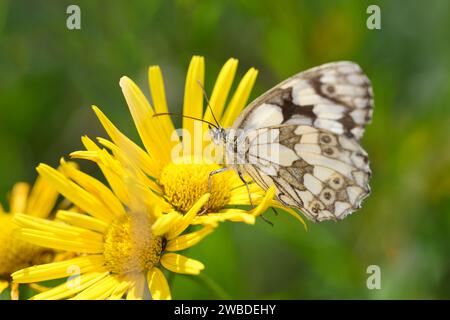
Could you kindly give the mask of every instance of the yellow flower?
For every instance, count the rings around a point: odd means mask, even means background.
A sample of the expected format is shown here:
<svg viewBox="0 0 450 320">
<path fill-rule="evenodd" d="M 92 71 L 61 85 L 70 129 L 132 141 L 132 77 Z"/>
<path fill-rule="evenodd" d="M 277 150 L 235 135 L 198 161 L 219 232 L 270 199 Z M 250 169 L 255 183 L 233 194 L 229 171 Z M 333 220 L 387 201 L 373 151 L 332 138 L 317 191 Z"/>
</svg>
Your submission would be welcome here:
<svg viewBox="0 0 450 320">
<path fill-rule="evenodd" d="M 37 263 L 43 263 L 52 261 L 54 257 L 54 251 L 44 248 L 38 246 L 13 237 L 13 233 L 14 225 L 12 221 L 15 215 L 20 214 L 35 217 L 45 218 L 49 216 L 55 205 L 58 195 L 57 191 L 45 181 L 39 177 L 30 192 L 30 185 L 22 182 L 14 185 L 12 189 L 9 201 L 9 213 L 5 212 L 0 204 L 0 293 L 10 286 L 11 279 L 11 273 Z M 11 299 L 18 299 L 19 295 L 19 291 L 18 284 L 12 284 L 11 289 Z"/>
<path fill-rule="evenodd" d="M 21 214 L 15 215 L 14 222 L 18 227 L 15 232 L 17 238 L 48 248 L 78 253 L 78 257 L 64 261 L 33 266 L 14 272 L 11 276 L 16 283 L 39 282 L 54 279 L 68 278 L 66 282 L 36 295 L 31 299 L 120 299 L 125 296 L 129 299 L 143 299 L 148 291 L 153 299 L 171 299 L 169 286 L 160 266 L 172 272 L 196 275 L 205 268 L 201 262 L 186 257 L 174 252 L 192 247 L 212 231 L 212 227 L 205 227 L 187 234 L 183 234 L 199 211 L 209 198 L 209 194 L 204 195 L 183 215 L 173 211 L 163 215 L 157 200 L 140 192 L 139 183 L 131 172 L 122 166 L 105 151 L 98 163 L 111 188 L 106 187 L 103 183 L 61 160 L 61 172 L 41 163 L 37 170 L 40 175 L 50 183 L 65 197 L 86 213 L 59 210 L 54 221 L 37 218 Z"/>
<path fill-rule="evenodd" d="M 224 166 L 205 155 L 206 148 L 211 147 L 203 137 L 207 136 L 208 127 L 205 122 L 183 117 L 183 128 L 189 135 L 184 134 L 182 142 L 174 130 L 174 125 L 168 116 L 153 117 L 157 113 L 168 113 L 168 108 L 162 74 L 158 66 L 151 66 L 148 72 L 149 85 L 153 107 L 136 84 L 127 77 L 121 77 L 120 84 L 145 150 L 140 147 L 117 129 L 114 125 L 96 106 L 92 107 L 112 141 L 99 138 L 99 142 L 111 151 L 115 157 L 129 166 L 137 168 L 150 177 L 148 186 L 153 192 L 161 197 L 174 209 L 185 213 L 204 193 L 211 192 L 210 199 L 194 222 L 196 224 L 207 224 L 214 225 L 223 220 L 241 221 L 251 224 L 255 223 L 255 217 L 262 214 L 269 207 L 282 208 L 303 223 L 302 219 L 294 210 L 281 206 L 278 202 L 273 200 L 275 189 L 271 188 L 265 192 L 255 183 L 248 181 L 249 190 L 233 170 L 213 175 L 211 189 L 208 185 L 209 173 Z M 245 106 L 258 73 L 254 68 L 250 68 L 239 83 L 236 90 L 227 104 L 238 63 L 237 59 L 229 59 L 220 71 L 210 98 L 210 106 L 213 112 L 208 108 L 204 113 L 202 85 L 205 67 L 203 57 L 194 56 L 191 61 L 186 78 L 183 109 L 183 115 L 211 122 L 215 121 L 213 113 L 222 127 L 229 128 Z M 90 150 L 86 151 L 79 151 L 72 154 L 73 157 L 95 160 L 98 156 Z M 255 207 L 247 210 L 235 206 L 250 206 L 250 197 Z"/>
</svg>

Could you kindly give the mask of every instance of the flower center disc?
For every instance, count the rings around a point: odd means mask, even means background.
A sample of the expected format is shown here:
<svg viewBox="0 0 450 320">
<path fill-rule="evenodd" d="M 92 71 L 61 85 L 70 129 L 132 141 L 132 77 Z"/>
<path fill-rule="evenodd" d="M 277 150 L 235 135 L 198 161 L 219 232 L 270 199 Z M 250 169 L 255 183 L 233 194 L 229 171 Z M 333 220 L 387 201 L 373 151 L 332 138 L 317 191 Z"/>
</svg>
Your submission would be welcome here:
<svg viewBox="0 0 450 320">
<path fill-rule="evenodd" d="M 0 214 L 0 278 L 7 279 L 9 278 L 11 273 L 26 267 L 33 265 L 48 263 L 52 261 L 54 254 L 52 250 L 31 244 L 27 242 L 14 238 L 12 233 L 14 226 L 12 221 L 14 214 Z"/>
<path fill-rule="evenodd" d="M 118 274 L 125 274 L 131 272 L 139 272 L 150 269 L 159 262 L 161 253 L 163 249 L 163 237 L 154 237 L 151 231 L 151 222 L 149 218 L 146 214 L 133 214 L 133 216 L 129 215 L 122 216 L 112 223 L 105 237 L 104 254 L 106 266 L 110 272 Z"/>
<path fill-rule="evenodd" d="M 210 172 L 221 168 L 221 166 L 214 164 L 180 164 L 170 163 L 163 168 L 159 184 L 163 186 L 165 195 L 175 208 L 183 212 L 187 212 L 195 203 L 202 196 L 206 193 L 211 192 L 211 196 L 208 203 L 208 211 L 211 212 L 218 210 L 228 203 L 230 196 L 230 178 L 233 173 L 229 171 L 213 174 L 211 182 L 211 191 L 208 187 L 208 180 Z"/>
</svg>

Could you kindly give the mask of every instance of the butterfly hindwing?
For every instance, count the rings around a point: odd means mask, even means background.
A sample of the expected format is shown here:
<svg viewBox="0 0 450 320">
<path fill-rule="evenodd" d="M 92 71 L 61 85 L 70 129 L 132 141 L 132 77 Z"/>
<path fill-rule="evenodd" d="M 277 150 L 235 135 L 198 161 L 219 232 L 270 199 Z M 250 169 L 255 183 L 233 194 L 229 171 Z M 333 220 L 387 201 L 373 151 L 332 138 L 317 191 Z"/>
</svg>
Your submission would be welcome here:
<svg viewBox="0 0 450 320">
<path fill-rule="evenodd" d="M 246 164 L 242 168 L 262 187 L 266 189 L 271 185 L 275 185 L 277 189 L 276 196 L 281 203 L 299 208 L 311 219 L 317 221 L 332 219 L 336 220 L 343 218 L 360 207 L 361 202 L 370 192 L 368 182 L 370 175 L 367 153 L 363 150 L 356 139 L 332 133 L 328 131 L 307 126 L 287 125 L 281 125 L 249 131 L 246 137 Z"/>
</svg>

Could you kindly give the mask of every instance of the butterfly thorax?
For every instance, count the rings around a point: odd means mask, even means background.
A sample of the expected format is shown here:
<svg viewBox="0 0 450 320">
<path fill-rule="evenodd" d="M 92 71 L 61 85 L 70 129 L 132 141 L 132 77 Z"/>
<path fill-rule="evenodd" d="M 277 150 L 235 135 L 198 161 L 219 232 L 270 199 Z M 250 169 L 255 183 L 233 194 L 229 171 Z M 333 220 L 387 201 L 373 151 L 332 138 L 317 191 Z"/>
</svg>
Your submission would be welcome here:
<svg viewBox="0 0 450 320">
<path fill-rule="evenodd" d="M 243 135 L 239 135 L 233 130 L 228 130 L 222 127 L 213 128 L 208 131 L 214 144 L 221 149 L 223 155 L 223 159 L 224 164 L 231 165 L 237 163 L 237 159 L 241 159 L 244 155 L 245 152 L 243 148 L 240 147 L 242 141 Z"/>
<path fill-rule="evenodd" d="M 227 133 L 224 127 L 218 127 L 217 128 L 213 128 L 209 129 L 209 134 L 214 144 L 219 146 L 222 145 L 226 145 Z"/>
</svg>

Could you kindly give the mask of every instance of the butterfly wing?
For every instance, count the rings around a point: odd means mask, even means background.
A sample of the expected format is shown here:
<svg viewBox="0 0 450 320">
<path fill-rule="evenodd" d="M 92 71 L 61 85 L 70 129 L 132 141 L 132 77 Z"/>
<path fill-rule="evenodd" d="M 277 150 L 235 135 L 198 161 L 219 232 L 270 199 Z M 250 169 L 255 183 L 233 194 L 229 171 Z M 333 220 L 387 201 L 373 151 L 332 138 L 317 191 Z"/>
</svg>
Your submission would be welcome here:
<svg viewBox="0 0 450 320">
<path fill-rule="evenodd" d="M 370 81 L 357 64 L 350 62 L 337 62 L 323 65 L 298 74 L 281 83 L 251 103 L 234 123 L 233 129 L 246 131 L 244 146 L 245 164 L 239 168 L 249 174 L 261 187 L 266 189 L 272 185 L 277 186 L 277 197 L 282 204 L 299 208 L 309 218 L 315 221 L 343 218 L 360 207 L 362 200 L 371 192 L 368 183 L 370 172 L 367 154 L 359 144 L 366 124 L 371 120 L 373 108 L 373 95 Z"/>
<path fill-rule="evenodd" d="M 277 187 L 276 195 L 279 201 L 285 205 L 300 208 L 309 219 L 316 221 L 342 219 L 346 216 L 360 207 L 362 201 L 370 192 L 368 181 L 371 174 L 366 153 L 355 138 L 351 138 L 308 126 L 286 125 L 281 125 L 249 131 L 246 137 L 246 162 L 241 168 L 246 172 L 262 187 L 266 189 L 273 184 Z"/>
<path fill-rule="evenodd" d="M 234 129 L 254 129 L 285 124 L 307 125 L 332 132 L 336 134 L 344 134 L 349 137 L 353 137 L 359 140 L 363 135 L 365 125 L 371 121 L 373 109 L 373 91 L 369 80 L 356 63 L 343 61 L 325 64 L 300 73 L 279 84 L 258 98 L 249 105 L 235 122 L 233 126 Z"/>
</svg>

